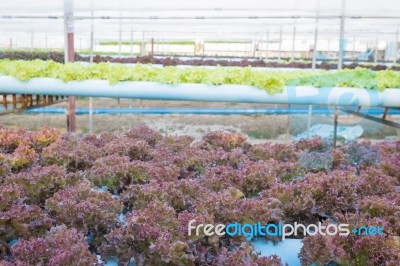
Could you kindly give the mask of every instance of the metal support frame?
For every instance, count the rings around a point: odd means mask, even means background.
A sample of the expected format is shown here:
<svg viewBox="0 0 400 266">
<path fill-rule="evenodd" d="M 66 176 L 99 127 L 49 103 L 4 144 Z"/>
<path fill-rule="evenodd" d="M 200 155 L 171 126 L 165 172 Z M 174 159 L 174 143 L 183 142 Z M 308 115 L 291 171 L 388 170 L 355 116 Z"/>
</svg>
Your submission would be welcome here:
<svg viewBox="0 0 400 266">
<path fill-rule="evenodd" d="M 373 116 L 360 113 L 359 110 L 355 111 L 344 109 L 341 110 L 345 112 L 354 115 L 370 120 L 376 122 L 386 125 L 396 128 L 399 128 L 400 130 L 400 123 L 395 122 L 387 120 L 386 119 L 389 109 L 388 107 L 385 107 L 384 113 L 382 117 L 383 118 L 380 118 Z"/>
<path fill-rule="evenodd" d="M 337 106 L 335 106 L 334 120 L 334 124 L 333 139 L 333 148 L 336 148 L 337 142 L 337 134 L 338 122 L 339 110 Z"/>
<path fill-rule="evenodd" d="M 118 49 L 118 55 L 121 56 L 122 50 L 122 25 L 121 27 L 122 22 L 123 21 L 119 20 L 119 34 Z"/>
<path fill-rule="evenodd" d="M 3 110 L 7 110 L 8 109 L 7 96 L 6 94 L 3 94 Z"/>
<path fill-rule="evenodd" d="M 93 97 L 89 97 L 89 133 L 92 134 L 93 132 Z M 94 29 L 93 18 L 91 21 L 91 27 L 90 46 L 90 63 L 93 63 L 93 55 L 94 37 Z M 91 12 L 92 18 L 94 15 L 93 8 Z"/>
<path fill-rule="evenodd" d="M 133 54 L 133 31 L 131 31 L 130 34 L 130 55 L 132 58 Z"/>
<path fill-rule="evenodd" d="M 397 62 L 398 50 L 399 32 L 399 28 L 397 28 L 396 33 L 394 48 L 394 55 L 393 64 L 396 64 Z"/>
<path fill-rule="evenodd" d="M 266 59 L 268 59 L 268 55 L 269 41 L 269 31 L 267 31 L 266 40 L 266 50 L 265 48 L 266 54 Z"/>
<path fill-rule="evenodd" d="M 26 110 L 38 108 L 47 106 L 53 104 L 64 102 L 66 100 L 62 99 L 58 100 L 58 99 L 63 97 L 55 96 L 56 100 L 57 101 L 53 101 L 53 96 L 43 95 L 43 103 L 40 102 L 40 95 L 36 95 L 35 100 L 34 99 L 34 95 L 30 94 L 21 94 L 19 100 L 20 98 L 20 106 L 18 106 L 17 95 L 15 94 L 2 94 L 2 103 L 3 109 L 0 113 L 2 115 L 13 113 L 17 113 L 22 112 Z M 11 96 L 11 106 L 9 106 L 8 101 L 8 96 Z"/>
<path fill-rule="evenodd" d="M 293 30 L 292 43 L 292 50 L 291 59 L 294 60 L 295 58 L 295 50 L 296 34 L 296 20 L 294 20 Z"/>
<path fill-rule="evenodd" d="M 311 132 L 310 130 L 311 126 L 312 110 L 312 105 L 309 105 L 308 108 L 308 116 L 307 127 L 308 139 L 312 138 L 311 137 Z"/>
<path fill-rule="evenodd" d="M 315 29 L 314 36 L 313 54 L 312 57 L 312 69 L 315 70 L 316 68 L 316 62 L 317 50 L 318 34 L 318 24 Z"/>
<path fill-rule="evenodd" d="M 151 55 L 149 56 L 154 56 L 154 38 L 151 38 Z"/>
<path fill-rule="evenodd" d="M 282 44 L 282 26 L 283 28 L 282 24 L 280 27 L 279 42 L 279 47 L 278 56 L 278 60 L 281 60 L 281 56 Z"/>
<path fill-rule="evenodd" d="M 383 117 L 382 115 L 382 120 L 386 120 L 386 119 L 388 112 L 389 108 L 387 107 L 385 107 Z"/>
<path fill-rule="evenodd" d="M 288 114 L 287 119 L 286 134 L 286 141 L 289 142 L 290 140 L 291 123 L 291 121 L 290 114 Z M 291 108 L 291 106 L 289 103 L 288 108 Z"/>
<path fill-rule="evenodd" d="M 64 15 L 65 37 L 65 63 L 69 63 L 74 62 L 74 56 L 75 58 L 74 49 L 74 40 L 73 17 L 73 0 L 65 0 L 64 5 Z M 76 132 L 76 109 L 75 96 L 69 96 L 68 99 L 67 127 L 69 132 Z"/>
<path fill-rule="evenodd" d="M 315 24 L 314 37 L 313 51 L 312 58 L 312 69 L 315 70 L 316 68 L 317 51 L 318 35 L 319 18 L 320 8 L 320 0 L 318 0 L 316 10 L 317 10 L 316 17 L 317 17 L 316 20 Z"/>
<path fill-rule="evenodd" d="M 339 49 L 338 64 L 337 69 L 340 70 L 342 69 L 344 60 L 344 40 L 345 22 L 345 0 L 342 0 L 342 10 L 340 20 L 340 30 Z"/>
<path fill-rule="evenodd" d="M 45 49 L 47 53 L 48 51 L 48 36 L 46 32 L 45 37 Z"/>
<path fill-rule="evenodd" d="M 378 52 L 379 36 L 379 32 L 377 32 L 376 35 L 375 47 L 374 52 L 374 64 L 377 64 L 378 60 Z"/>
<path fill-rule="evenodd" d="M 31 47 L 30 48 L 32 49 L 30 49 L 33 54 L 34 50 L 34 33 L 32 30 L 31 35 L 31 41 L 30 39 L 31 43 L 30 45 Z"/>
</svg>

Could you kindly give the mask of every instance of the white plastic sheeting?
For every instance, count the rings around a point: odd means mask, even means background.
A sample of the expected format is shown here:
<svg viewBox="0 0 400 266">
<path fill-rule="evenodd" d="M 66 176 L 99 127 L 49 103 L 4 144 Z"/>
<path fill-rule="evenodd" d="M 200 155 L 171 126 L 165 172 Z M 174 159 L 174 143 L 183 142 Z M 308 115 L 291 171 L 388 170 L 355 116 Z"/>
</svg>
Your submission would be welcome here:
<svg viewBox="0 0 400 266">
<path fill-rule="evenodd" d="M 283 26 L 283 39 L 291 39 L 294 23 L 296 27 L 296 36 L 300 39 L 312 39 L 315 27 L 317 10 L 320 17 L 318 26 L 321 38 L 337 39 L 339 34 L 342 0 L 284 0 L 280 1 L 270 0 L 261 1 L 257 0 L 239 1 L 219 0 L 188 1 L 184 0 L 138 0 L 134 1 L 128 0 L 75 0 L 73 10 L 75 18 L 75 29 L 77 33 L 90 33 L 91 15 L 93 11 L 95 19 L 95 31 L 98 37 L 102 36 L 117 39 L 117 31 L 130 32 L 145 32 L 153 37 L 161 39 L 170 38 L 229 39 L 233 38 L 248 39 L 259 39 L 261 35 L 270 32 L 272 38 L 277 39 L 281 24 Z M 15 0 L 13 1 L 0 1 L 0 32 L 30 32 L 56 34 L 62 35 L 63 0 Z M 347 38 L 351 38 L 356 34 L 358 39 L 374 40 L 379 32 L 379 39 L 393 41 L 395 33 L 399 25 L 400 7 L 397 0 L 345 0 L 346 25 L 345 29 Z"/>
</svg>

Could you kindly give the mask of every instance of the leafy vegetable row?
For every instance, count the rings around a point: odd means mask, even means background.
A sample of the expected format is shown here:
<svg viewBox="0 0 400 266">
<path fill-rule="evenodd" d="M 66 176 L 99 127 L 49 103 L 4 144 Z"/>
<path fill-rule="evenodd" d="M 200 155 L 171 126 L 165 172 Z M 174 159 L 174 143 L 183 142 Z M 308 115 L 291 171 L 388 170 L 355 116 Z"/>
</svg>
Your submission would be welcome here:
<svg viewBox="0 0 400 266">
<path fill-rule="evenodd" d="M 320 139 L 302 140 L 289 145 L 264 143 L 252 145 L 241 135 L 217 131 L 208 133 L 196 142 L 189 136 L 165 136 L 142 125 L 124 133 L 106 133 L 81 137 L 46 128 L 36 132 L 0 127 L 0 265 L 12 266 L 23 265 L 67 266 L 72 265 L 96 265 L 96 254 L 100 254 L 103 259 L 118 258 L 119 265 L 128 265 L 133 256 L 136 265 L 251 265 L 281 266 L 281 261 L 277 256 L 261 257 L 243 236 L 206 236 L 202 230 L 200 236 L 188 235 L 187 226 L 189 221 L 195 219 L 197 223 L 255 223 L 259 221 L 310 224 L 326 219 L 325 223 L 347 223 L 355 227 L 363 225 L 383 226 L 385 236 L 329 236 L 318 235 L 305 237 L 300 255 L 302 265 L 326 265 L 330 264 L 362 266 L 397 265 L 400 260 L 400 196 L 398 192 L 400 181 L 400 142 L 352 143 L 334 150 Z M 268 241 L 278 239 L 268 237 Z"/>
<path fill-rule="evenodd" d="M 311 61 L 302 59 L 298 60 L 287 60 L 283 59 L 278 61 L 265 59 L 249 60 L 246 58 L 239 60 L 232 60 L 221 58 L 193 58 L 189 59 L 176 57 L 132 56 L 123 56 L 117 57 L 117 54 L 111 56 L 112 53 L 96 52 L 92 61 L 96 63 L 104 62 L 137 64 L 135 63 L 150 64 L 156 64 L 166 66 L 186 65 L 195 66 L 213 66 L 246 67 L 250 66 L 255 67 L 286 68 L 311 69 L 312 65 Z M 16 50 L 10 50 L 0 51 L 0 59 L 19 60 L 33 60 L 37 59 L 44 60 L 52 60 L 56 62 L 64 63 L 64 53 L 57 51 L 49 51 L 38 49 L 31 51 L 27 49 Z M 390 70 L 399 71 L 400 67 L 398 64 L 394 65 L 375 64 L 370 62 L 359 63 L 353 62 L 344 65 L 344 68 L 349 69 L 364 68 L 374 70 Z M 316 69 L 327 70 L 337 70 L 337 62 L 333 61 L 325 61 L 316 64 Z M 89 56 L 83 56 L 84 54 L 88 55 L 90 51 L 81 51 L 75 54 L 75 62 L 90 62 Z"/>
<path fill-rule="evenodd" d="M 218 66 L 212 69 L 198 67 L 194 68 L 160 67 L 138 64 L 131 66 L 120 64 L 99 63 L 90 65 L 76 64 L 63 64 L 52 61 L 43 61 L 39 60 L 27 61 L 0 60 L 0 74 L 12 76 L 24 81 L 34 78 L 42 77 L 57 78 L 66 82 L 74 80 L 79 81 L 94 79 L 108 80 L 112 85 L 122 81 L 142 81 L 157 82 L 167 84 L 192 83 L 200 83 L 216 85 L 227 84 L 249 85 L 263 89 L 272 94 L 281 92 L 285 86 L 295 86 L 306 85 L 318 87 L 331 87 L 336 86 L 362 88 L 382 91 L 386 88 L 400 88 L 400 74 L 391 70 L 379 71 L 375 72 L 367 69 L 344 70 L 335 72 L 317 71 L 270 71 L 256 70 L 249 67 L 241 67 L 225 68 Z"/>
</svg>

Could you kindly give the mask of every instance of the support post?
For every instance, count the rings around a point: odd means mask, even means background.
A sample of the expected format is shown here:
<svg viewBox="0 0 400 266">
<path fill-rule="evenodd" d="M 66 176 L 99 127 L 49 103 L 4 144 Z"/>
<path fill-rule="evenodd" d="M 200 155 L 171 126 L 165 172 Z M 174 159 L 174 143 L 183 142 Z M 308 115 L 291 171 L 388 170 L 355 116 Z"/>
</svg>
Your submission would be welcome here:
<svg viewBox="0 0 400 266">
<path fill-rule="evenodd" d="M 93 134 L 93 97 L 89 97 L 89 133 L 92 134 Z M 94 32 L 93 17 L 94 13 L 92 8 L 91 14 L 92 18 L 91 25 L 91 33 L 90 44 L 91 48 L 90 55 L 90 63 L 93 63 L 93 55 L 94 37 Z"/>
<path fill-rule="evenodd" d="M 336 148 L 337 142 L 337 136 L 338 120 L 339 110 L 337 106 L 335 106 L 334 120 L 333 139 L 333 148 Z"/>
<path fill-rule="evenodd" d="M 278 56 L 278 60 L 281 60 L 281 56 L 282 42 L 282 24 L 280 27 L 279 47 Z"/>
<path fill-rule="evenodd" d="M 293 31 L 292 44 L 292 50 L 291 59 L 294 60 L 295 58 L 295 50 L 296 34 L 296 24 L 295 24 L 296 22 L 294 21 Z"/>
<path fill-rule="evenodd" d="M 26 109 L 27 107 L 27 98 L 26 94 L 22 94 L 21 97 L 21 107 L 22 109 Z"/>
<path fill-rule="evenodd" d="M 315 70 L 316 68 L 317 50 L 318 36 L 318 32 L 319 16 L 320 0 L 318 0 L 317 3 L 317 7 L 316 22 L 314 34 L 313 55 L 312 53 L 312 69 Z"/>
<path fill-rule="evenodd" d="M 64 15 L 65 37 L 65 63 L 74 62 L 74 40 L 73 17 L 73 0 L 65 0 L 64 5 Z M 76 132 L 76 119 L 75 100 L 75 96 L 69 96 L 68 99 L 67 127 L 69 132 Z"/>
<path fill-rule="evenodd" d="M 35 33 L 31 32 L 31 53 L 35 52 L 34 51 L 34 34 Z"/>
<path fill-rule="evenodd" d="M 119 37 L 118 50 L 118 54 L 121 58 L 122 48 L 122 35 L 121 28 L 120 27 L 119 33 Z"/>
<path fill-rule="evenodd" d="M 385 107 L 384 112 L 382 119 L 382 120 L 386 120 L 389 109 L 388 107 Z"/>
<path fill-rule="evenodd" d="M 16 94 L 13 94 L 12 97 L 12 108 L 15 109 L 17 108 L 17 99 Z"/>
<path fill-rule="evenodd" d="M 339 51 L 338 64 L 337 69 L 340 70 L 341 70 L 343 66 L 344 56 L 344 44 L 345 40 L 344 39 L 345 21 L 345 0 L 342 0 L 342 8 L 340 26 L 340 32 L 339 47 Z"/>
<path fill-rule="evenodd" d="M 266 40 L 266 57 L 265 55 L 266 59 L 268 59 L 268 55 L 269 43 L 269 31 L 267 31 Z"/>
<path fill-rule="evenodd" d="M 290 114 L 288 114 L 287 117 L 286 135 L 286 142 L 289 142 L 290 140 L 290 135 L 291 123 Z M 290 109 L 291 105 L 290 107 L 290 103 L 288 106 L 288 109 Z"/>
<path fill-rule="evenodd" d="M 379 38 L 379 34 L 377 31 L 375 44 L 374 55 L 374 64 L 377 64 L 378 60 L 378 48 Z"/>
<path fill-rule="evenodd" d="M 91 64 L 93 62 L 94 52 L 94 36 L 93 21 L 92 22 L 91 26 L 90 41 L 90 56 L 89 58 Z"/>
<path fill-rule="evenodd" d="M 399 34 L 399 30 L 397 27 L 396 34 L 394 47 L 394 51 L 393 64 L 396 64 L 397 63 L 398 49 L 398 42 Z"/>
<path fill-rule="evenodd" d="M 7 109 L 7 95 L 5 94 L 3 94 L 3 111 L 6 111 Z"/>
<path fill-rule="evenodd" d="M 46 33 L 45 35 L 45 49 L 47 53 L 48 51 L 48 37 Z"/>
<path fill-rule="evenodd" d="M 312 138 L 311 137 L 311 132 L 310 130 L 311 126 L 312 110 L 312 105 L 309 105 L 308 108 L 308 118 L 307 125 L 308 139 Z"/>
<path fill-rule="evenodd" d="M 151 41 L 151 57 L 155 56 L 154 55 L 154 38 L 152 38 Z"/>
<path fill-rule="evenodd" d="M 131 43 L 130 48 L 130 56 L 133 57 L 133 31 L 131 31 L 130 38 Z"/>
<path fill-rule="evenodd" d="M 315 29 L 314 34 L 314 42 L 313 46 L 312 63 L 312 69 L 315 70 L 316 68 L 317 52 L 318 33 L 318 25 Z"/>
</svg>

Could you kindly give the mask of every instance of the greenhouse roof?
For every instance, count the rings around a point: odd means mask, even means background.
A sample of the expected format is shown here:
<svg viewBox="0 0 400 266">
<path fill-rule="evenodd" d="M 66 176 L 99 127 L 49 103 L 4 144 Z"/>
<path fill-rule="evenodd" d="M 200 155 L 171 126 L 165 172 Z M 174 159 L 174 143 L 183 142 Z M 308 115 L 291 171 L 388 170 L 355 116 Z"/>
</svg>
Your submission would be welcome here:
<svg viewBox="0 0 400 266">
<path fill-rule="evenodd" d="M 291 38 L 295 28 L 297 39 L 312 39 L 317 23 L 321 38 L 339 39 L 341 15 L 345 16 L 345 38 L 351 38 L 355 37 L 359 40 L 373 40 L 377 39 L 389 41 L 394 41 L 400 22 L 400 6 L 396 0 L 332 0 L 328 1 L 318 0 L 284 0 L 280 1 L 270 0 L 261 1 L 257 0 L 237 1 L 219 0 L 188 1 L 182 0 L 138 0 L 134 1 L 124 0 L 109 1 L 105 0 L 68 0 L 73 2 L 72 7 L 75 33 L 88 34 L 92 27 L 97 36 L 105 38 L 112 38 L 119 32 L 145 32 L 147 37 L 177 39 L 248 39 L 252 40 L 264 38 L 268 34 L 277 37 L 282 29 L 283 38 Z M 63 20 L 65 4 L 62 0 L 16 0 L 12 1 L 0 1 L 0 32 L 11 32 L 63 34 Z"/>
</svg>

